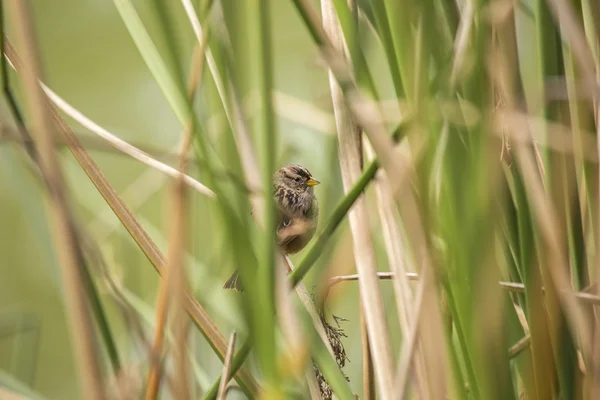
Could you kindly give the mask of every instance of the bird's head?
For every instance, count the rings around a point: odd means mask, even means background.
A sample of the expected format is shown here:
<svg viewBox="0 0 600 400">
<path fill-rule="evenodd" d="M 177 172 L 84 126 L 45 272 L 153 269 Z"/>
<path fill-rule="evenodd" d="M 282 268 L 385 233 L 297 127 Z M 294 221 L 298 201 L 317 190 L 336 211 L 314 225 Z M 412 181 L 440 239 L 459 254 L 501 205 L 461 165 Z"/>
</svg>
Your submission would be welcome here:
<svg viewBox="0 0 600 400">
<path fill-rule="evenodd" d="M 320 182 L 314 179 L 309 171 L 305 168 L 299 165 L 289 165 L 279 169 L 274 175 L 274 181 L 275 185 L 283 185 L 288 188 L 301 192 L 306 191 L 312 191 L 312 187 L 319 184 Z"/>
</svg>

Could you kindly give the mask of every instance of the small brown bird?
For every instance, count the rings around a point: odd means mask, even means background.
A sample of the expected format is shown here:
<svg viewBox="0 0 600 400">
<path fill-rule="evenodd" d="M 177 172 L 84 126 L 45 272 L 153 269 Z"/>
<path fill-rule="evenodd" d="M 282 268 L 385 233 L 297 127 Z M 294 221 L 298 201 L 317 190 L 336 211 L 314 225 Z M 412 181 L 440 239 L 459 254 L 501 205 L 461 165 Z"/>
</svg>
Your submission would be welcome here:
<svg viewBox="0 0 600 400">
<path fill-rule="evenodd" d="M 318 218 L 318 202 L 312 188 L 321 182 L 314 179 L 307 169 L 298 165 L 289 165 L 279 169 L 273 176 L 273 197 L 276 205 L 278 226 L 277 227 L 277 245 L 284 254 L 293 254 L 298 252 L 306 246 L 313 236 L 316 230 Z M 224 288 L 229 289 L 241 290 L 238 273 L 236 270 L 231 277 L 225 283 Z"/>
</svg>

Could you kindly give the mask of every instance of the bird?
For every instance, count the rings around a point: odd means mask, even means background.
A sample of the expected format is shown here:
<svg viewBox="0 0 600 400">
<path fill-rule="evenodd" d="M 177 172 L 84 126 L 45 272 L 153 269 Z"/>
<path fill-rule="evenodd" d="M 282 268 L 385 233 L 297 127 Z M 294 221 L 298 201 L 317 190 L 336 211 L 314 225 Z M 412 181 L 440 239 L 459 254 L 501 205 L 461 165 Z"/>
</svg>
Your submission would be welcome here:
<svg viewBox="0 0 600 400">
<path fill-rule="evenodd" d="M 316 232 L 319 210 L 318 200 L 314 193 L 314 186 L 320 184 L 305 167 L 295 164 L 282 167 L 274 173 L 272 180 L 272 194 L 276 208 L 276 217 L 277 225 L 276 244 L 283 254 L 294 254 L 302 250 L 310 241 Z M 236 270 L 223 286 L 225 289 L 242 290 L 239 280 L 239 274 Z"/>
</svg>

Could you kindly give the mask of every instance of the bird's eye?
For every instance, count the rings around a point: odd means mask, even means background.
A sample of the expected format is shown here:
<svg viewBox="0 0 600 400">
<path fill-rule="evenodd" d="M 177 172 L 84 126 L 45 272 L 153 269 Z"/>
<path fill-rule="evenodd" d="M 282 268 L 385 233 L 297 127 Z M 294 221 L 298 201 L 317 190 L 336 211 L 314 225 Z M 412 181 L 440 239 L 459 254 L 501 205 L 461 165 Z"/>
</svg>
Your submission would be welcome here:
<svg viewBox="0 0 600 400">
<path fill-rule="evenodd" d="M 296 182 L 300 182 L 301 180 L 301 178 L 299 177 L 295 177 L 294 180 Z"/>
</svg>

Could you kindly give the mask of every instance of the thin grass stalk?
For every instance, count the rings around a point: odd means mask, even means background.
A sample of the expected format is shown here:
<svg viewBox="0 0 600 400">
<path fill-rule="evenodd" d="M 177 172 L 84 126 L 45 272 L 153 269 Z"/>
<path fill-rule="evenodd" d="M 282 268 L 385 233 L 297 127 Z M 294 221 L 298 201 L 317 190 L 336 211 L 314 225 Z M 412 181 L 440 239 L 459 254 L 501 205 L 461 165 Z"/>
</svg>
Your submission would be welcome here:
<svg viewBox="0 0 600 400">
<path fill-rule="evenodd" d="M 252 348 L 252 344 L 251 340 L 245 340 L 242 344 L 237 352 L 234 356 L 230 363 L 230 373 L 235 374 L 242 366 L 246 359 L 249 355 Z M 212 385 L 202 398 L 202 400 L 215 400 L 218 394 L 219 386 L 223 376 L 219 376 Z"/>
<path fill-rule="evenodd" d="M 430 290 L 424 300 L 420 336 L 421 347 L 425 373 L 426 385 L 431 399 L 444 399 L 446 395 L 447 375 L 446 342 L 439 332 L 444 332 L 444 325 L 442 319 L 442 295 L 438 293 L 440 283 L 434 281 L 438 290 Z M 400 214 L 406 231 L 406 237 L 411 238 L 411 243 L 414 253 L 414 258 L 419 261 L 422 271 L 436 271 L 432 253 L 430 240 L 425 231 L 423 219 L 414 194 L 409 191 L 403 196 L 397 196 Z M 453 303 L 448 294 L 448 302 L 451 307 Z M 396 383 L 395 392 L 399 393 L 400 388 Z M 388 177 L 392 175 L 388 171 Z M 400 370 L 400 364 L 397 369 Z"/>
<path fill-rule="evenodd" d="M 228 347 L 224 363 L 220 381 L 219 388 L 217 396 L 217 400 L 225 400 L 227 392 L 227 387 L 230 380 L 230 366 L 235 348 L 237 334 L 234 331 L 230 336 Z"/>
<path fill-rule="evenodd" d="M 310 356 L 310 344 L 302 334 L 302 326 L 294 304 L 290 295 L 292 290 L 286 277 L 288 268 L 281 266 L 284 268 L 276 268 L 275 274 L 277 314 L 278 321 L 286 343 L 285 351 L 278 357 L 277 364 L 280 369 L 280 378 L 284 382 L 289 379 L 293 379 L 302 375 L 305 370 L 309 377 L 308 382 L 310 387 L 314 386 L 318 389 L 312 366 L 309 362 Z M 314 305 L 311 307 L 306 307 L 309 312 L 314 309 Z M 325 343 L 328 344 L 326 334 L 320 337 L 325 337 Z M 317 327 L 322 329 L 320 321 Z M 310 295 L 307 301 L 311 302 Z"/>
<path fill-rule="evenodd" d="M 579 22 L 572 5 L 564 0 L 547 0 L 551 12 L 556 21 L 569 44 L 570 48 L 573 53 L 584 80 L 588 84 L 597 86 L 596 77 L 596 70 L 594 60 L 582 26 Z"/>
<path fill-rule="evenodd" d="M 169 299 L 174 299 L 181 293 L 185 293 L 184 282 L 179 282 L 181 278 L 180 265 L 182 261 L 181 247 L 183 243 L 178 243 L 183 240 L 182 234 L 185 229 L 181 210 L 186 206 L 187 200 L 182 186 L 186 176 L 185 171 L 189 162 L 188 154 L 190 149 L 191 137 L 190 126 L 182 132 L 184 137 L 180 154 L 180 163 L 173 189 L 173 204 L 174 216 L 172 226 L 171 238 L 169 244 L 170 255 L 168 257 L 164 275 L 160 282 L 156 310 L 156 322 L 155 337 L 152 348 L 151 366 L 146 387 L 146 400 L 155 399 L 158 393 L 160 381 L 160 371 L 165 329 L 167 318 L 167 312 L 169 308 Z M 196 45 L 192 62 L 192 66 L 188 82 L 188 89 L 189 101 L 192 103 L 201 80 L 204 62 L 204 50 L 206 46 L 206 41 Z M 181 304 L 174 304 L 173 307 L 176 311 Z M 180 323 L 176 317 L 176 325 Z M 181 341 L 175 340 L 178 345 Z"/>
<path fill-rule="evenodd" d="M 411 18 L 415 11 L 412 1 L 406 1 L 376 0 L 381 11 L 381 19 L 385 18 L 390 28 L 394 52 L 387 57 L 395 57 L 396 60 L 393 66 L 397 68 L 402 79 L 402 85 L 403 91 L 407 98 L 411 100 L 415 100 L 415 92 L 414 49 L 415 43 Z M 398 92 L 397 96 L 402 96 Z"/>
<path fill-rule="evenodd" d="M 412 291 L 408 281 L 406 261 L 405 262 L 406 251 L 403 247 L 403 242 L 397 220 L 393 198 L 390 192 L 387 177 L 384 171 L 379 171 L 375 186 L 377 201 L 377 206 L 382 227 L 384 242 L 388 261 L 392 273 L 399 278 L 393 280 L 393 286 L 396 303 L 396 309 L 400 325 L 404 338 L 407 338 L 410 330 L 409 322 L 411 317 Z M 427 386 L 423 380 L 424 372 L 424 366 L 422 362 L 421 355 L 417 354 L 414 377 L 416 381 L 419 397 L 423 396 L 428 397 L 427 390 Z M 374 155 L 372 148 L 368 145 L 367 153 L 372 158 Z"/>
<path fill-rule="evenodd" d="M 90 265 L 86 262 L 81 263 L 82 282 L 83 284 L 90 303 L 90 307 L 94 316 L 103 341 L 114 373 L 117 374 L 121 371 L 121 363 L 116 342 L 113 336 L 104 307 L 103 307 L 98 289 L 94 281 L 90 271 Z M 81 253 L 78 259 L 83 260 Z"/>
<path fill-rule="evenodd" d="M 509 276 L 529 283 L 529 274 L 526 266 L 534 252 L 525 243 L 529 238 L 522 233 L 529 227 L 529 209 L 520 185 L 521 181 L 519 169 L 510 167 L 514 166 L 511 147 L 512 137 L 506 134 L 507 130 L 503 128 L 501 162 L 505 162 L 505 183 L 508 193 L 505 199 L 504 217 L 506 222 L 506 244 L 507 262 L 510 269 Z M 495 101 L 495 112 L 501 111 L 507 100 L 511 103 L 517 99 L 510 100 L 512 96 L 524 99 L 524 93 L 521 78 L 517 73 L 511 71 L 518 71 L 520 63 L 519 59 L 515 15 L 513 10 L 509 15 L 495 23 L 493 27 L 496 36 L 492 55 L 496 57 L 490 64 L 502 67 L 500 68 L 489 67 L 492 78 Z M 519 373 L 521 377 L 520 393 L 535 397 L 537 392 L 536 379 L 540 379 L 540 371 L 534 371 L 534 355 L 530 325 L 533 320 L 528 321 L 524 315 L 523 309 L 528 309 L 533 305 L 537 306 L 539 295 L 532 301 L 526 301 L 526 296 L 513 296 L 511 303 L 515 314 L 512 319 L 515 331 L 520 335 L 524 334 L 529 337 L 528 346 L 531 351 L 515 361 L 515 372 Z M 545 344 L 543 332 L 546 314 L 538 309 L 529 315 L 543 323 L 535 326 L 536 334 L 539 325 L 541 344 Z M 537 288 L 529 286 L 530 293 L 535 295 Z M 551 353 L 544 355 L 542 350 L 541 356 L 552 357 Z M 550 367 L 553 362 L 549 362 L 544 368 Z M 536 356 L 538 352 L 536 343 Z M 544 384 L 543 380 L 539 383 Z"/>
<path fill-rule="evenodd" d="M 565 205 L 566 237 L 570 270 L 570 278 L 575 289 L 585 286 L 589 283 L 588 267 L 592 258 L 586 255 L 586 239 L 584 230 L 592 213 L 591 196 L 592 175 L 593 171 L 589 163 L 583 160 L 583 144 L 582 131 L 593 124 L 593 110 L 589 101 L 582 94 L 584 89 L 577 83 L 583 79 L 572 51 L 565 49 L 565 68 L 569 113 L 569 117 L 573 134 L 573 157 L 561 157 L 564 164 L 562 176 L 564 180 L 563 201 Z M 576 343 L 578 333 L 569 331 L 566 321 L 562 325 L 561 340 L 562 356 L 559 361 L 561 365 L 567 365 L 578 366 L 578 357 Z M 564 396 L 575 396 L 582 391 L 582 380 L 583 376 L 579 368 L 561 368 L 561 391 Z M 588 374 L 593 375 L 596 368 L 592 348 L 585 361 Z M 577 18 L 582 26 L 583 24 L 580 6 L 576 1 L 573 5 L 577 8 Z M 592 325 L 590 325 L 590 334 L 594 334 Z M 591 238 L 588 242 L 593 242 L 593 234 Z"/>
<path fill-rule="evenodd" d="M 375 373 L 373 365 L 373 360 L 370 348 L 370 343 L 365 315 L 364 307 L 361 307 L 360 316 L 361 347 L 362 361 L 362 376 L 363 398 L 365 400 L 375 400 L 376 398 Z"/>
<path fill-rule="evenodd" d="M 181 176 L 174 184 L 173 191 L 173 205 L 170 209 L 172 213 L 171 235 L 170 236 L 165 278 L 163 278 L 164 284 L 167 288 L 166 292 L 167 296 L 172 299 L 173 318 L 171 323 L 175 341 L 174 358 L 175 370 L 175 396 L 179 399 L 185 400 L 190 398 L 189 372 L 186 354 L 187 353 L 188 331 L 187 320 L 184 314 L 185 294 L 188 290 L 183 254 L 187 240 L 187 215 L 188 201 L 183 180 L 183 175 L 187 168 L 192 135 L 191 122 L 184 131 L 184 142 L 181 153 L 179 169 Z M 192 76 L 202 70 L 192 70 Z M 193 76 L 190 80 L 193 84 Z"/>
<path fill-rule="evenodd" d="M 189 156 L 193 132 L 193 121 L 190 120 L 183 131 L 184 139 L 180 156 L 179 170 L 180 174 L 173 188 L 174 206 L 174 213 L 170 251 L 170 271 L 175 277 L 172 282 L 171 292 L 175 301 L 173 302 L 174 314 L 173 329 L 176 346 L 175 359 L 175 383 L 177 398 L 183 400 L 191 398 L 189 369 L 187 353 L 189 352 L 187 347 L 189 330 L 188 321 L 185 315 L 185 293 L 189 290 L 187 282 L 187 275 L 184 263 L 184 251 L 188 244 L 189 229 L 188 222 L 189 196 L 187 192 L 184 179 L 189 162 Z M 187 87 L 189 103 L 191 107 L 203 76 L 205 61 L 205 50 L 207 46 L 209 36 L 207 31 L 204 41 L 199 43 L 195 46 L 190 75 Z M 231 353 L 235 340 L 235 332 L 229 343 L 225 362 L 227 363 L 227 353 Z"/>
<path fill-rule="evenodd" d="M 188 224 L 189 198 L 184 181 L 184 177 L 189 164 L 189 155 L 192 141 L 193 129 L 193 121 L 190 120 L 183 131 L 184 139 L 180 156 L 179 170 L 180 174 L 173 188 L 174 206 L 174 213 L 170 251 L 170 272 L 176 277 L 172 281 L 171 292 L 174 299 L 173 306 L 174 310 L 173 327 L 175 343 L 175 387 L 178 399 L 184 400 L 191 398 L 189 365 L 187 361 L 189 328 L 187 319 L 185 315 L 185 293 L 188 292 L 187 275 L 184 263 L 184 253 L 189 241 L 189 228 Z M 205 61 L 205 50 L 207 46 L 209 36 L 207 31 L 205 40 L 195 45 L 191 71 L 187 86 L 188 101 L 191 107 L 203 76 Z M 227 353 L 231 351 L 229 342 Z"/>
<path fill-rule="evenodd" d="M 51 113 L 60 133 L 77 161 L 105 200 L 134 240 L 142 250 L 157 272 L 161 273 L 164 265 L 164 256 L 160 250 L 142 227 L 88 154 L 63 118 L 59 114 L 55 107 L 50 106 Z M 225 339 L 205 310 L 191 294 L 186 292 L 186 310 L 211 347 L 220 358 L 224 358 L 227 345 Z M 235 377 L 245 393 L 257 393 L 258 385 L 247 368 L 243 368 Z M 22 72 L 23 66 L 12 46 L 6 41 L 6 55 L 18 72 Z"/>
<path fill-rule="evenodd" d="M 176 169 L 153 158 L 143 151 L 114 135 L 88 118 L 82 113 L 73 107 L 44 84 L 41 83 L 48 97 L 57 107 L 84 127 L 108 142 L 111 146 L 133 158 L 173 178 L 178 178 L 180 174 Z M 215 193 L 197 180 L 186 174 L 183 177 L 186 184 L 193 188 L 199 193 L 211 198 L 215 198 Z"/>
<path fill-rule="evenodd" d="M 396 398 L 401 399 L 405 398 L 409 374 L 411 369 L 413 354 L 415 353 L 418 341 L 420 325 L 425 293 L 430 291 L 434 288 L 430 270 L 424 270 L 422 273 L 423 276 L 416 291 L 415 298 L 413 304 L 413 309 L 411 313 L 411 322 L 408 334 L 403 342 L 400 357 L 396 383 L 398 390 Z"/>
<path fill-rule="evenodd" d="M 169 272 L 165 267 L 165 272 L 160 282 L 155 311 L 156 327 L 151 352 L 151 364 L 146 387 L 145 396 L 145 400 L 152 400 L 157 398 L 160 382 L 160 371 L 162 363 L 162 350 L 164 341 L 165 329 L 168 308 L 169 292 Z"/>
<path fill-rule="evenodd" d="M 375 184 L 378 211 L 383 233 L 385 248 L 391 272 L 391 273 L 400 278 L 393 280 L 393 285 L 399 322 L 404 337 L 406 337 L 409 331 L 410 311 L 410 305 L 412 302 L 412 290 L 406 277 L 406 263 L 403 257 L 405 252 L 402 246 L 402 240 L 399 228 L 396 222 L 395 207 L 387 182 L 387 178 L 385 172 L 379 170 Z M 367 144 L 367 153 L 371 159 L 374 155 L 372 148 Z"/>
<path fill-rule="evenodd" d="M 257 271 L 260 296 L 256 298 L 258 305 L 256 309 L 254 339 L 257 344 L 258 357 L 262 362 L 263 371 L 267 382 L 267 393 L 276 393 L 278 386 L 278 374 L 276 364 L 277 349 L 275 345 L 275 284 L 276 268 L 280 268 L 281 264 L 277 262 L 275 245 L 276 239 L 277 218 L 274 201 L 269 190 L 272 186 L 272 175 L 276 169 L 275 161 L 277 145 L 277 136 L 272 104 L 273 70 L 271 35 L 270 0 L 260 0 L 256 22 L 258 41 L 257 49 L 259 62 L 258 75 L 259 94 L 261 104 L 260 133 L 262 187 L 264 191 L 264 230 L 261 239 L 260 263 Z"/>
<path fill-rule="evenodd" d="M 78 246 L 70 215 L 69 208 L 65 193 L 66 187 L 53 144 L 53 126 L 46 104 L 46 100 L 38 82 L 42 76 L 40 59 L 27 1 L 12 1 L 10 4 L 13 17 L 16 23 L 16 33 L 21 42 L 25 59 L 23 74 L 26 90 L 26 100 L 32 115 L 31 127 L 40 150 L 39 154 L 43 173 L 49 185 L 51 222 L 60 266 L 61 264 L 71 334 L 74 340 L 76 362 L 79 366 L 82 380 L 82 391 L 87 398 L 100 400 L 105 398 L 99 361 L 95 349 L 93 323 L 88 312 L 88 306 L 82 282 L 81 269 L 76 254 Z"/>
<path fill-rule="evenodd" d="M 404 93 L 403 83 L 394 48 L 393 40 L 384 0 L 373 0 L 372 5 L 376 23 L 376 30 L 382 43 L 385 55 L 388 62 L 389 70 L 395 90 L 397 99 L 402 97 Z"/>
<path fill-rule="evenodd" d="M 562 267 L 565 263 L 566 258 L 561 249 L 559 235 L 556 229 L 557 225 L 556 217 L 534 172 L 534 164 L 530 154 L 524 149 L 519 149 L 518 154 L 527 184 L 529 200 L 535 212 L 535 216 L 540 226 L 542 236 L 551 254 L 548 267 L 549 273 L 565 312 L 572 329 L 579 333 L 581 350 L 585 357 L 590 356 L 591 340 L 589 334 L 590 330 L 586 328 L 587 322 L 579 307 L 575 302 L 575 298 L 571 289 L 568 276 Z"/>
<path fill-rule="evenodd" d="M 4 94 L 7 100 L 9 108 L 11 111 L 14 118 L 21 137 L 26 141 L 25 148 L 31 159 L 39 165 L 39 157 L 36 152 L 33 140 L 26 128 L 24 118 L 19 108 L 15 97 L 11 88 L 10 78 L 6 60 L 4 56 L 5 52 L 6 31 L 4 6 L 0 3 L 0 33 L 2 36 L 0 39 L 0 54 L 2 57 L 0 64 L 3 89 Z"/>
<path fill-rule="evenodd" d="M 579 83 L 582 81 L 575 57 L 572 52 L 566 52 L 565 66 L 567 93 L 569 99 L 569 112 L 573 135 L 573 147 L 574 165 L 578 189 L 570 204 L 574 215 L 568 220 L 568 224 L 574 226 L 569 231 L 569 241 L 570 253 L 574 269 L 573 275 L 576 287 L 579 288 L 587 285 L 590 278 L 588 266 L 593 262 L 589 246 L 581 245 L 586 243 L 586 230 L 591 234 L 589 242 L 594 243 L 595 239 L 593 229 L 589 230 L 586 227 L 593 227 L 593 207 L 594 167 L 583 158 L 585 144 L 584 131 L 594 129 L 594 101 L 597 96 L 593 96 L 590 100 L 585 94 L 586 88 Z M 573 3 L 579 25 L 584 27 L 583 5 L 581 1 Z M 592 55 L 596 74 L 598 73 L 595 59 Z M 587 39 L 584 47 L 588 47 Z"/>
<path fill-rule="evenodd" d="M 573 367 L 576 356 L 573 340 L 568 328 L 570 312 L 561 298 L 562 297 L 552 270 L 558 266 L 547 263 L 543 257 L 539 273 L 541 274 L 547 293 L 543 309 L 548 311 L 548 326 L 541 334 L 550 336 L 560 390 L 563 396 L 571 396 L 576 372 Z M 570 162 L 571 158 L 563 155 L 546 152 L 545 187 L 553 201 L 552 212 L 553 223 L 558 231 L 566 232 L 567 244 L 572 232 L 569 226 L 571 219 L 569 215 L 571 210 L 572 180 L 573 167 Z M 564 75 L 568 60 L 567 46 L 559 40 L 564 36 L 562 23 L 553 26 L 551 14 L 553 6 L 548 2 L 540 2 L 536 10 L 536 22 L 538 29 L 538 46 L 540 69 L 540 84 L 544 84 L 543 80 L 553 75 Z M 551 102 L 545 105 L 541 112 L 550 120 L 564 120 L 568 112 L 566 103 Z M 534 360 L 547 356 L 541 354 L 544 349 L 537 351 L 539 334 L 535 331 L 536 325 L 532 323 L 532 345 Z M 542 226 L 543 238 L 547 241 L 546 230 Z M 548 125 L 542 127 L 542 131 L 548 135 Z M 520 157 L 525 158 L 525 149 L 520 151 Z M 553 244 L 546 242 L 547 246 L 562 246 L 557 243 Z M 543 379 L 537 386 L 543 385 L 548 379 Z M 531 192 L 526 195 L 531 202 Z M 524 188 L 531 189 L 529 182 Z M 567 257 L 567 254 L 560 254 L 560 257 Z M 560 240 L 563 236 L 553 238 Z M 571 17 L 565 15 L 567 21 Z M 562 253 L 563 249 L 555 249 Z M 522 165 L 521 170 L 527 170 Z"/>
<path fill-rule="evenodd" d="M 593 373 L 592 382 L 590 390 L 592 394 L 597 396 L 600 395 L 600 341 L 597 339 L 600 334 L 600 310 L 594 310 L 593 333 L 595 339 L 593 343 Z M 597 215 L 596 228 L 596 248 L 595 263 L 590 266 L 590 272 L 595 271 L 596 280 L 600 275 L 600 212 L 597 205 L 596 210 Z M 600 103 L 596 99 L 596 132 L 597 138 L 600 138 Z M 597 172 L 598 176 L 597 187 L 597 199 L 600 199 L 600 172 Z M 597 142 L 596 150 L 600 160 L 600 139 Z M 596 288 L 596 294 L 600 294 L 600 288 Z M 600 23 L 600 21 L 595 22 Z"/>
<path fill-rule="evenodd" d="M 573 296 L 583 304 L 596 305 L 600 305 L 600 296 L 582 291 L 580 292 L 573 292 Z M 504 290 L 511 293 L 524 293 L 526 290 L 526 284 L 517 282 L 502 281 L 498 281 L 498 285 Z M 326 292 L 334 286 L 340 283 L 348 281 L 359 281 L 359 274 L 351 274 L 349 275 L 344 275 L 331 277 L 328 282 Z M 395 279 L 395 274 L 392 272 L 378 272 L 377 276 L 381 280 L 391 280 Z M 419 280 L 419 274 L 410 272 L 406 274 L 406 279 L 413 281 Z M 542 286 L 542 293 L 544 292 L 544 288 Z"/>
<path fill-rule="evenodd" d="M 172 230 L 167 262 L 168 268 L 167 276 L 172 275 L 169 293 L 173 300 L 172 304 L 173 314 L 172 328 L 175 340 L 174 353 L 175 376 L 174 381 L 176 399 L 186 400 L 190 398 L 190 379 L 187 355 L 188 331 L 188 320 L 185 315 L 185 293 L 189 290 L 187 286 L 187 277 L 183 260 L 184 247 L 187 240 L 187 212 L 188 202 L 183 183 L 181 179 L 176 182 L 173 195 L 174 199 Z M 191 133 L 189 130 L 186 134 L 188 138 L 187 143 L 182 153 L 181 172 L 185 171 L 186 158 L 185 153 L 189 151 Z"/>
<path fill-rule="evenodd" d="M 600 310 L 594 310 L 594 319 L 593 334 L 595 338 L 593 345 L 593 372 L 592 382 L 590 390 L 593 396 L 600 396 L 600 341 L 597 339 L 600 334 Z M 595 53 L 597 80 L 599 80 L 600 74 L 599 62 L 600 58 L 599 52 L 600 48 L 600 12 L 597 2 L 592 0 L 590 7 L 595 35 L 595 40 L 592 41 L 592 49 Z M 600 208 L 597 203 L 596 208 L 596 226 L 595 257 L 595 261 L 589 266 L 590 274 L 595 274 L 596 280 L 600 275 Z M 594 101 L 595 109 L 596 138 L 597 138 L 596 150 L 600 159 L 600 128 L 600 101 L 597 97 Z M 600 170 L 596 169 L 597 181 L 596 204 L 600 198 Z M 600 294 L 600 288 L 596 288 L 596 294 Z"/>
<path fill-rule="evenodd" d="M 366 197 L 358 198 L 356 205 L 349 213 L 350 224 L 354 242 L 354 253 L 358 272 L 362 279 L 359 281 L 361 305 L 364 310 L 373 361 L 376 368 L 375 375 L 381 399 L 390 399 L 392 395 L 393 383 L 393 361 L 391 357 L 391 343 L 383 309 L 383 300 L 380 292 L 376 271 L 375 256 L 370 231 L 369 218 L 366 206 Z M 360 176 L 362 168 L 361 135 L 360 130 L 354 121 L 346 106 L 343 94 L 331 70 L 329 76 L 330 87 L 336 122 L 340 151 L 340 164 L 345 192 L 349 191 Z M 340 52 L 346 52 L 346 45 L 331 1 L 322 1 L 323 24 L 326 32 L 333 38 L 335 45 Z"/>
</svg>

